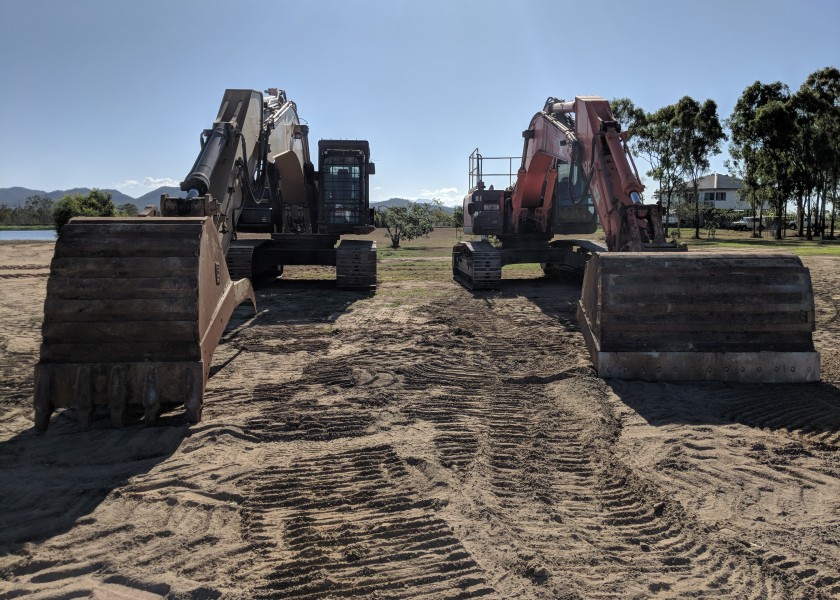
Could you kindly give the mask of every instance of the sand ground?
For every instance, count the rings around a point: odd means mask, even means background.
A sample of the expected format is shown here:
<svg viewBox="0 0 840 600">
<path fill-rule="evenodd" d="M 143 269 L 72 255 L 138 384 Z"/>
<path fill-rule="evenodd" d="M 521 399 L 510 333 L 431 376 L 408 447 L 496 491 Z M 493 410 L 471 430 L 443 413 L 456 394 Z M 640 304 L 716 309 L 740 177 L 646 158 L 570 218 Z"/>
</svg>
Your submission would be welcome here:
<svg viewBox="0 0 840 600">
<path fill-rule="evenodd" d="M 201 424 L 187 427 L 180 409 L 164 415 L 158 427 L 110 428 L 107 418 L 80 432 L 72 410 L 58 411 L 45 434 L 32 430 L 32 368 L 37 359 L 42 308 L 53 244 L 9 242 L 0 249 L 0 598 L 340 598 L 655 598 L 659 597 L 800 598 L 840 597 L 840 274 L 837 258 L 805 258 L 814 282 L 823 382 L 809 385 L 660 384 L 601 380 L 593 372 L 575 317 L 578 286 L 536 279 L 506 281 L 500 291 L 469 293 L 449 280 L 446 258 L 429 258 L 436 270 L 391 258 L 380 263 L 396 274 L 373 295 L 335 291 L 329 271 L 298 269 L 258 291 L 258 314 L 238 308 L 215 356 Z"/>
</svg>

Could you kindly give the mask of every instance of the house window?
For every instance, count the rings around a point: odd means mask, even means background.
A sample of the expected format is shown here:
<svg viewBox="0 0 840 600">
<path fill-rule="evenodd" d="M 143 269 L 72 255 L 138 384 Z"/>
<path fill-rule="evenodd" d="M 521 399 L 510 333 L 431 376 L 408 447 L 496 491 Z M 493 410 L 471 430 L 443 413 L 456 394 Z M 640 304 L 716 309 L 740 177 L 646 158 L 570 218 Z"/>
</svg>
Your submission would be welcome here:
<svg viewBox="0 0 840 600">
<path fill-rule="evenodd" d="M 726 192 L 716 192 L 715 195 L 715 201 L 722 202 L 726 201 Z"/>
</svg>

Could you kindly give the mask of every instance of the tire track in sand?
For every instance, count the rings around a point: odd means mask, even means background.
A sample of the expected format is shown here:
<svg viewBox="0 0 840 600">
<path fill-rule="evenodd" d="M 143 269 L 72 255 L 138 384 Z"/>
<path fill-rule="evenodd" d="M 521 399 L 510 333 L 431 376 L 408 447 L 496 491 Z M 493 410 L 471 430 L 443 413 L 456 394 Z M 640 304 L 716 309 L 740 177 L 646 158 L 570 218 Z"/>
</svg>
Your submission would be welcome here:
<svg viewBox="0 0 840 600">
<path fill-rule="evenodd" d="M 668 498 L 647 477 L 611 457 L 619 428 L 608 401 L 608 387 L 585 370 L 558 371 L 543 353 L 544 339 L 563 340 L 569 325 L 543 315 L 529 314 L 528 319 L 504 317 L 506 300 L 463 294 L 456 313 L 443 302 L 429 310 L 451 330 L 468 332 L 465 349 L 440 341 L 451 352 L 437 352 L 431 364 L 403 370 L 406 388 L 420 390 L 428 383 L 428 367 L 436 373 L 434 384 L 444 392 L 415 399 L 405 410 L 416 418 L 430 420 L 443 434 L 462 429 L 476 438 L 476 442 L 460 445 L 459 465 L 473 464 L 469 476 L 477 496 L 462 504 L 469 518 L 474 507 L 511 541 L 512 548 L 494 549 L 491 540 L 469 540 L 477 559 L 490 572 L 511 571 L 533 583 L 535 597 L 578 593 L 584 597 L 613 597 L 633 591 L 642 595 L 662 591 L 703 593 L 720 597 L 760 597 L 785 590 L 761 559 L 705 532 L 680 504 Z M 446 468 L 452 465 L 452 448 L 438 443 L 439 463 Z M 560 348 L 565 355 L 574 356 L 582 348 Z M 582 401 L 579 394 L 591 394 L 591 399 Z"/>
<path fill-rule="evenodd" d="M 266 469 L 250 478 L 251 493 L 245 507 L 249 515 L 246 525 L 250 539 L 261 545 L 265 563 L 273 565 L 253 592 L 254 598 L 311 598 L 354 597 L 377 593 L 403 598 L 468 598 L 492 594 L 481 571 L 445 522 L 435 514 L 434 500 L 423 500 L 412 486 L 404 463 L 388 445 L 379 445 L 332 453 L 296 455 L 286 465 Z M 280 521 L 283 535 L 276 535 Z"/>
<path fill-rule="evenodd" d="M 835 514 L 840 506 L 840 455 L 837 444 L 837 432 L 840 427 L 840 400 L 833 386 L 820 384 L 804 386 L 782 385 L 729 385 L 723 384 L 681 385 L 625 383 L 614 386 L 624 401 L 639 411 L 655 426 L 665 428 L 670 435 L 648 448 L 636 447 L 637 453 L 654 457 L 647 461 L 664 489 L 674 491 L 700 520 L 721 531 L 721 537 L 732 540 L 764 564 L 769 575 L 790 583 L 791 589 L 804 586 L 813 594 L 840 595 L 840 572 L 834 559 L 840 538 L 838 527 L 826 526 L 825 515 Z M 802 532 L 812 532 L 803 536 L 790 536 L 791 522 Z"/>
</svg>

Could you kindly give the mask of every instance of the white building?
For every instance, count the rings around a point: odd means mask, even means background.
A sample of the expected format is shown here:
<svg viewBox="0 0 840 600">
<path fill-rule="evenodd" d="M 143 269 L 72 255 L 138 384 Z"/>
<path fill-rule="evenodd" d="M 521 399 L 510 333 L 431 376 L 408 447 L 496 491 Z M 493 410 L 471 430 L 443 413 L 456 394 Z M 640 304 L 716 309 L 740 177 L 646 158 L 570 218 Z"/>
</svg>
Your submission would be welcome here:
<svg viewBox="0 0 840 600">
<path fill-rule="evenodd" d="M 700 211 L 711 208 L 720 209 L 750 210 L 748 200 L 741 198 L 740 191 L 743 187 L 743 181 L 735 177 L 717 173 L 712 173 L 699 179 L 698 188 Z M 691 190 L 691 182 L 685 182 L 686 188 Z M 680 202 L 684 202 L 686 198 L 679 198 Z"/>
<path fill-rule="evenodd" d="M 748 210 L 750 205 L 746 199 L 741 199 L 740 191 L 743 187 L 743 181 L 735 177 L 716 173 L 712 173 L 701 178 L 698 182 L 698 191 L 701 208 Z"/>
</svg>

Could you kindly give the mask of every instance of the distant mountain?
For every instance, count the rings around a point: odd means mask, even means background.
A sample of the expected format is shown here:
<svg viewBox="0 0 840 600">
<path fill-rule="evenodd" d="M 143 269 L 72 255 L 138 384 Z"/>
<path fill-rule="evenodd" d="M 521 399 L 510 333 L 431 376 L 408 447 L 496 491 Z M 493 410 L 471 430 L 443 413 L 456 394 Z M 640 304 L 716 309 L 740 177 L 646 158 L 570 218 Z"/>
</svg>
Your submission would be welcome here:
<svg viewBox="0 0 840 600">
<path fill-rule="evenodd" d="M 56 200 L 60 200 L 63 196 L 71 194 L 77 194 L 87 195 L 91 190 L 91 188 L 76 188 L 64 190 L 56 190 L 49 192 L 20 187 L 12 187 L 10 188 L 0 188 L 0 204 L 12 207 L 22 206 L 28 197 L 35 196 L 39 196 Z M 135 199 L 117 190 L 111 189 L 102 189 L 102 191 L 111 193 L 113 201 L 117 205 L 129 203 L 135 203 Z"/>
<path fill-rule="evenodd" d="M 160 199 L 161 195 L 166 194 L 173 196 L 181 196 L 184 194 L 179 187 L 164 186 L 145 194 L 131 201 L 141 209 L 148 205 L 153 205 L 156 207 L 160 207 Z"/>
<path fill-rule="evenodd" d="M 68 194 L 86 194 L 90 192 L 91 188 L 76 188 L 65 190 L 55 190 L 50 192 L 20 187 L 12 187 L 8 188 L 0 188 L 0 204 L 12 207 L 22 206 L 30 196 L 39 196 L 57 200 Z M 111 193 L 113 201 L 117 206 L 128 203 L 133 204 L 142 210 L 146 205 L 153 205 L 159 207 L 161 194 L 168 194 L 174 196 L 180 196 L 184 194 L 178 187 L 162 186 L 135 199 L 117 190 L 111 189 L 103 189 L 103 191 Z M 370 203 L 370 208 L 405 207 L 415 203 L 429 203 L 424 199 L 412 200 L 401 198 L 391 198 L 384 201 Z M 452 214 L 455 208 L 448 206 L 442 206 L 443 211 Z"/>
<path fill-rule="evenodd" d="M 413 201 L 407 199 L 401 198 L 391 198 L 384 201 L 375 202 L 371 202 L 370 205 L 371 208 L 377 208 L 400 207 L 406 207 L 414 203 Z"/>
<path fill-rule="evenodd" d="M 375 209 L 393 207 L 406 207 L 416 203 L 423 204 L 428 204 L 429 202 L 422 199 L 414 200 L 410 200 L 402 198 L 390 198 L 388 200 L 370 203 L 370 207 Z M 450 214 L 454 214 L 454 207 L 446 206 L 442 206 L 442 210 Z"/>
</svg>

